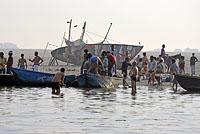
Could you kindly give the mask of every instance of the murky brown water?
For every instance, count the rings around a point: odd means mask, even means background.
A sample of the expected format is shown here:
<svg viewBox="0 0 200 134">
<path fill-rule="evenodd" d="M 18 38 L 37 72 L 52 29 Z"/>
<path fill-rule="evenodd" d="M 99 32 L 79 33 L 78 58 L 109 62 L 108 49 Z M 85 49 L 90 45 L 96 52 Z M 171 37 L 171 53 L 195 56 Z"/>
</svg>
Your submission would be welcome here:
<svg viewBox="0 0 200 134">
<path fill-rule="evenodd" d="M 113 92 L 106 92 L 103 90 L 97 90 L 85 91 L 80 89 L 70 88 L 62 88 L 62 90 L 65 94 L 65 98 L 51 98 L 51 88 L 0 88 L 0 134 L 9 134 L 36 133 L 40 134 L 61 133 L 66 133 L 109 134 L 119 133 L 128 134 L 153 134 L 164 133 L 168 134 L 170 133 L 177 134 L 200 133 L 200 94 L 190 94 L 174 93 L 169 86 L 169 88 L 163 88 L 140 86 L 135 97 L 130 95 L 130 89 L 119 88 Z"/>
</svg>

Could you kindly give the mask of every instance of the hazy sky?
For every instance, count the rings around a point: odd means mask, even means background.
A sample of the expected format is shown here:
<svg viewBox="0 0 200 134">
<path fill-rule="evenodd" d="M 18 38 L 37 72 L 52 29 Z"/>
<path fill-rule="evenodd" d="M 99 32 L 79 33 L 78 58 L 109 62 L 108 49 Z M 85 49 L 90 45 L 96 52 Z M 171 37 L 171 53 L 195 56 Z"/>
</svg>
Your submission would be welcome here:
<svg viewBox="0 0 200 134">
<path fill-rule="evenodd" d="M 151 50 L 159 48 L 160 50 L 162 43 L 166 44 L 166 50 L 170 51 L 176 48 L 181 49 L 187 48 L 187 47 L 200 49 L 199 45 L 200 41 L 200 0 L 0 0 L 0 42 L 12 42 L 17 44 L 21 48 L 44 48 L 47 42 L 60 46 L 64 31 L 68 31 L 68 25 L 66 22 L 72 18 L 74 26 L 76 23 L 78 27 L 72 29 L 72 39 L 76 39 L 80 37 L 82 25 L 87 20 L 87 31 L 93 32 L 104 36 L 111 22 L 114 23 L 108 36 L 108 38 L 121 42 L 121 43 L 136 44 L 140 41 L 144 46 L 144 50 Z M 89 43 L 100 42 L 103 39 L 97 39 L 94 35 L 89 34 L 92 40 L 85 36 Z"/>
</svg>

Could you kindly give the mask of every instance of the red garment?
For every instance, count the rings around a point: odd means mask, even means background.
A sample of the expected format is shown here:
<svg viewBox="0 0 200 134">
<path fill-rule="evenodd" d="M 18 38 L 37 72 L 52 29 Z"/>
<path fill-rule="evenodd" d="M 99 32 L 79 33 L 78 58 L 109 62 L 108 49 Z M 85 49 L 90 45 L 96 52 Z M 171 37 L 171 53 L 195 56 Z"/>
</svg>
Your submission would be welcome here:
<svg viewBox="0 0 200 134">
<path fill-rule="evenodd" d="M 110 54 L 108 54 L 108 58 L 110 62 L 110 63 L 115 64 L 116 62 L 116 57 L 114 55 Z"/>
</svg>

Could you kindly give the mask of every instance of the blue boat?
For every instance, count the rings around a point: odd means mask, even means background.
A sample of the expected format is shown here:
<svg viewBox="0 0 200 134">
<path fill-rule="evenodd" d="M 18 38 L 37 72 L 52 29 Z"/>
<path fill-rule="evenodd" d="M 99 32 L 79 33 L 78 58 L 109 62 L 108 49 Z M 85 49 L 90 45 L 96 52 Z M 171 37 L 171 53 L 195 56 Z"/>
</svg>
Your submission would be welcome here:
<svg viewBox="0 0 200 134">
<path fill-rule="evenodd" d="M 87 74 L 82 74 L 78 76 L 77 75 L 77 79 L 78 87 L 85 88 L 104 88 L 109 89 L 113 88 L 119 84 L 119 81 L 123 81 L 122 80 L 118 78 L 105 76 L 102 76 L 98 74 L 85 73 Z"/>
<path fill-rule="evenodd" d="M 51 87 L 52 85 L 52 80 L 54 76 L 54 74 L 42 72 L 38 72 L 29 70 L 14 68 L 12 68 L 12 71 L 13 73 L 16 77 L 18 82 L 17 85 L 21 86 L 25 86 L 42 87 Z M 64 84 L 66 84 L 66 86 L 71 86 L 72 82 L 76 80 L 76 76 L 74 75 L 66 75 L 65 77 Z"/>
</svg>

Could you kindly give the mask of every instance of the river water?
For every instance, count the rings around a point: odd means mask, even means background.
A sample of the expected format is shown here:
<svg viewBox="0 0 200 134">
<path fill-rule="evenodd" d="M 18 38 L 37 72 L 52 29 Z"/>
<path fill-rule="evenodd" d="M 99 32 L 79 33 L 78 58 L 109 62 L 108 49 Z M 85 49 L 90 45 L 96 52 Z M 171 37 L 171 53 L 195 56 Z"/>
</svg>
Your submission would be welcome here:
<svg viewBox="0 0 200 134">
<path fill-rule="evenodd" d="M 65 96 L 64 98 L 51 98 L 51 88 L 6 88 L 0 87 L 0 133 L 3 134 L 36 134 L 53 134 L 57 133 L 66 134 L 76 133 L 85 134 L 112 134 L 116 133 L 125 134 L 190 134 L 200 133 L 200 94 L 182 93 L 180 86 L 179 89 L 180 92 L 174 93 L 170 87 L 158 87 L 138 86 L 136 96 L 130 95 L 131 89 L 125 89 L 121 87 L 117 88 L 115 91 L 95 90 L 86 91 L 81 89 L 69 88 L 63 88 L 61 89 Z"/>
</svg>

